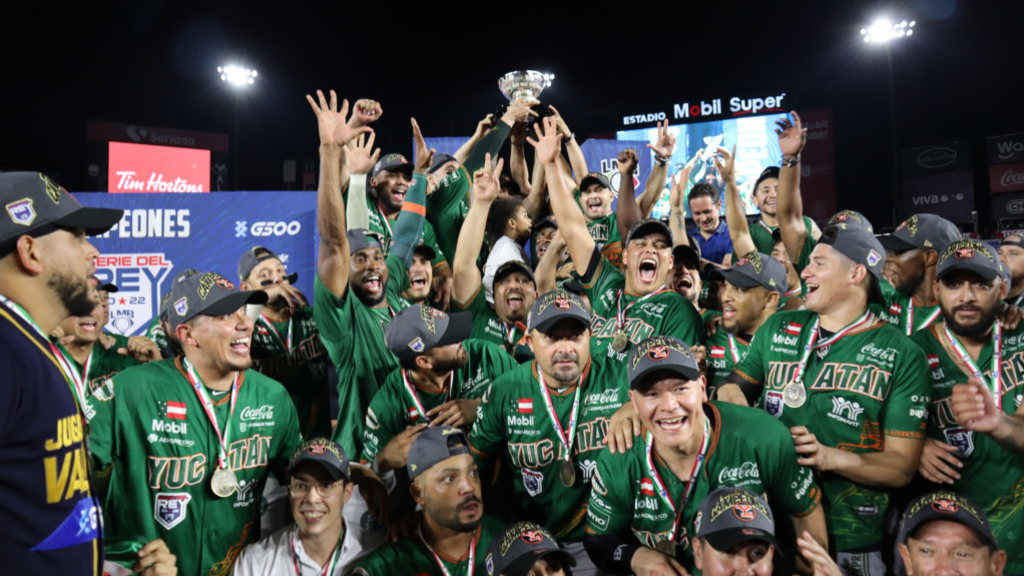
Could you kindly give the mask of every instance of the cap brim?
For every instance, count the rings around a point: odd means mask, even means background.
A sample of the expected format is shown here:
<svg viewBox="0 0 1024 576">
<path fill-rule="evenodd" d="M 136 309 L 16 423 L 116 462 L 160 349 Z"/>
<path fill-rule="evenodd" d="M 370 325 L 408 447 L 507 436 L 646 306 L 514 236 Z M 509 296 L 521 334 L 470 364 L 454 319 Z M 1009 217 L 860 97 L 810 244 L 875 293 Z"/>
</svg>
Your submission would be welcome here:
<svg viewBox="0 0 1024 576">
<path fill-rule="evenodd" d="M 749 275 L 741 269 L 735 268 L 723 268 L 718 270 L 717 274 L 735 287 L 740 288 L 767 287 L 756 278 Z"/>
<path fill-rule="evenodd" d="M 645 389 L 649 386 L 648 377 L 658 372 L 665 372 L 675 374 L 687 381 L 697 380 L 700 375 L 699 369 L 676 364 L 651 365 L 633 374 L 629 382 L 631 389 L 641 390 Z"/>
<path fill-rule="evenodd" d="M 559 322 L 567 320 L 577 322 L 586 329 L 590 329 L 590 318 L 583 315 L 575 310 L 556 316 L 537 323 L 531 330 L 536 330 L 545 334 Z"/>
<path fill-rule="evenodd" d="M 421 244 L 414 247 L 413 252 L 414 254 L 417 253 L 424 255 L 427 259 L 432 260 L 437 256 L 436 252 L 429 245 Z"/>
<path fill-rule="evenodd" d="M 326 462 L 311 455 L 308 452 L 304 451 L 290 463 L 288 467 L 287 472 L 290 477 L 296 468 L 300 465 L 307 462 L 313 463 L 322 467 L 334 481 L 340 480 L 351 481 L 350 473 L 338 467 L 331 465 Z"/>
<path fill-rule="evenodd" d="M 918 247 L 904 240 L 899 238 L 892 234 L 884 234 L 875 236 L 887 252 L 893 252 L 906 251 L 918 248 Z"/>
<path fill-rule="evenodd" d="M 674 259 L 677 264 L 681 264 L 687 268 L 699 270 L 700 268 L 700 259 L 698 253 L 690 245 L 680 245 L 673 248 L 672 254 Z"/>
<path fill-rule="evenodd" d="M 744 542 L 757 541 L 762 541 L 774 545 L 776 544 L 775 536 L 763 530 L 751 528 L 734 528 L 719 531 L 702 536 L 712 547 L 721 552 L 727 551 Z"/>
<path fill-rule="evenodd" d="M 527 576 L 537 560 L 553 556 L 558 557 L 562 562 L 563 566 L 570 567 L 575 567 L 576 563 L 575 558 L 567 551 L 561 548 L 540 548 L 528 551 L 520 555 L 495 573 L 507 576 Z"/>
<path fill-rule="evenodd" d="M 114 293 L 118 292 L 118 287 L 112 283 L 107 283 L 101 285 L 97 287 L 97 291 L 102 291 L 110 293 Z"/>
<path fill-rule="evenodd" d="M 98 208 L 90 207 L 82 207 L 53 222 L 55 225 L 67 228 L 81 228 L 85 230 L 87 235 L 93 236 L 105 233 L 121 220 L 125 210 L 119 209 Z"/>
<path fill-rule="evenodd" d="M 578 189 L 582 192 L 586 190 L 590 185 L 595 183 L 599 185 L 603 188 L 609 188 L 608 184 L 601 179 L 597 177 L 592 175 L 588 175 L 583 178 L 580 182 Z"/>
<path fill-rule="evenodd" d="M 528 276 L 531 281 L 536 285 L 536 281 L 533 270 L 523 262 L 517 260 L 513 260 L 501 265 L 496 272 L 493 280 L 495 284 L 510 274 L 517 272 L 521 272 Z"/>
<path fill-rule="evenodd" d="M 937 271 L 935 276 L 936 280 L 940 280 L 949 274 L 956 271 L 968 271 L 977 274 L 987 281 L 991 281 L 1000 276 L 998 271 L 979 263 L 967 261 L 962 261 L 956 264 Z"/>
<path fill-rule="evenodd" d="M 213 302 L 196 312 L 192 317 L 200 315 L 217 316 L 233 313 L 247 304 L 266 304 L 268 299 L 267 293 L 261 290 L 256 290 L 252 291 L 244 291 L 232 292 Z"/>
<path fill-rule="evenodd" d="M 668 226 L 659 220 L 650 220 L 631 231 L 626 240 L 626 248 L 632 240 L 648 236 L 652 234 L 659 233 L 665 235 L 671 242 L 672 238 L 671 231 Z"/>
<path fill-rule="evenodd" d="M 459 343 L 469 338 L 473 328 L 472 312 L 467 311 L 448 314 L 448 326 L 438 342 L 435 346 L 444 346 Z"/>
</svg>

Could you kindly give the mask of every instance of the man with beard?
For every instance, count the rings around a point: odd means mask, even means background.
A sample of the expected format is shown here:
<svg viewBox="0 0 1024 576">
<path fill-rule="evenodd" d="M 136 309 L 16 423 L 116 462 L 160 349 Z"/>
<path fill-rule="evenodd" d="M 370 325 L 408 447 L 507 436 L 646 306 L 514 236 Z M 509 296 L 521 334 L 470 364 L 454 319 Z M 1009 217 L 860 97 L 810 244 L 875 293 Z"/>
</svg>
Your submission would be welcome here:
<svg viewBox="0 0 1024 576">
<path fill-rule="evenodd" d="M 532 270 L 524 263 L 516 260 L 502 264 L 494 273 L 494 307 L 489 306 L 485 297 L 480 270 L 477 263 L 484 236 L 487 215 L 498 194 L 499 186 L 498 179 L 504 162 L 500 158 L 493 168 L 488 154 L 484 166 L 473 174 L 473 201 L 462 227 L 454 260 L 453 309 L 471 311 L 473 318 L 473 330 L 470 336 L 500 345 L 519 362 L 529 360 L 533 355 L 525 344 L 525 323 L 527 315 L 536 298 L 536 284 Z"/>
<path fill-rule="evenodd" d="M 1024 238 L 1015 234 L 1004 237 L 999 246 L 998 251 L 999 257 L 1008 269 L 1010 277 L 1010 284 L 1005 302 L 1013 306 L 1021 307 L 1024 300 Z"/>
<path fill-rule="evenodd" d="M 431 262 L 436 255 L 435 251 L 426 244 L 419 244 L 413 248 L 412 261 L 408 269 L 408 287 L 401 296 L 411 304 L 416 303 L 426 304 L 431 292 L 433 279 L 433 270 Z"/>
<path fill-rule="evenodd" d="M 370 463 L 380 473 L 405 468 L 408 447 L 423 424 L 455 426 L 468 429 L 476 419 L 476 411 L 481 398 L 494 379 L 516 367 L 514 360 L 499 346 L 485 341 L 468 339 L 473 327 L 471 314 L 467 312 L 447 314 L 425 305 L 416 304 L 398 313 L 385 332 L 385 339 L 389 348 L 399 360 L 401 367 L 389 375 L 370 403 L 364 427 L 364 447 L 361 460 Z"/>
<path fill-rule="evenodd" d="M 326 436 L 330 434 L 330 416 L 328 408 L 327 354 L 320 339 L 313 313 L 304 296 L 294 285 L 298 274 L 288 274 L 284 264 L 278 256 L 267 248 L 255 245 L 244 253 L 237 266 L 242 290 L 264 290 L 268 295 L 268 302 L 259 313 L 253 334 L 252 354 L 254 369 L 282 383 L 289 392 L 298 412 L 301 430 L 304 437 Z"/>
<path fill-rule="evenodd" d="M 673 266 L 671 233 L 666 225 L 655 219 L 641 220 L 629 231 L 622 257 L 624 273 L 603 257 L 594 239 L 587 231 L 584 217 L 557 173 L 558 141 L 552 120 L 545 118 L 543 135 L 537 126 L 537 140 L 529 140 L 536 147 L 536 161 L 545 163 L 548 187 L 552 208 L 592 307 L 594 315 L 592 347 L 595 355 L 605 356 L 618 362 L 615 369 L 621 371 L 630 346 L 656 334 L 670 335 L 689 342 L 702 343 L 704 339 L 702 322 L 698 313 L 682 296 L 669 288 L 668 282 Z"/>
<path fill-rule="evenodd" d="M 483 401 L 470 436 L 471 445 L 482 471 L 492 471 L 490 464 L 500 457 L 503 461 L 498 488 L 510 487 L 495 495 L 510 505 L 512 517 L 536 522 L 548 527 L 577 560 L 576 574 L 593 574 L 595 569 L 583 549 L 582 540 L 590 482 L 610 419 L 629 397 L 621 373 L 607 356 L 590 354 L 590 315 L 579 297 L 560 288 L 540 296 L 530 311 L 528 341 L 536 360 L 521 365 L 494 381 Z"/>
<path fill-rule="evenodd" d="M 1008 552 L 1007 573 L 1024 573 L 1024 512 L 1021 507 L 1024 490 L 1024 458 L 1020 432 L 1024 427 L 1024 375 L 1015 368 L 1024 357 L 1024 327 L 1008 331 L 996 316 L 1008 289 L 1008 270 L 986 243 L 966 239 L 951 244 L 941 253 L 935 275 L 935 289 L 943 317 L 927 329 L 916 333 L 913 338 L 926 352 L 930 368 L 932 406 L 929 419 L 928 436 L 922 455 L 919 471 L 929 481 L 950 486 L 957 492 L 977 503 L 992 522 L 992 528 L 1001 547 Z M 976 410 L 976 398 L 981 399 L 982 410 Z"/>
<path fill-rule="evenodd" d="M 421 138 L 417 138 L 416 165 L 413 176 L 414 182 L 402 207 L 402 216 L 395 222 L 391 253 L 385 254 L 378 239 L 361 229 L 348 230 L 344 202 L 340 194 L 340 165 L 344 146 L 360 132 L 368 132 L 369 128 L 351 129 L 345 121 L 348 106 L 345 100 L 339 112 L 336 94 L 332 92 L 329 102 L 319 90 L 317 101 L 307 94 L 307 99 L 318 119 L 321 158 L 317 213 L 319 244 L 316 278 L 314 282 L 314 317 L 325 347 L 338 372 L 339 415 L 332 439 L 343 447 L 347 454 L 361 454 L 362 424 L 370 401 L 388 374 L 398 367 L 398 361 L 385 344 L 383 332 L 395 314 L 407 306 L 400 294 L 407 284 L 405 259 L 411 255 L 423 209 L 426 185 L 426 171 L 430 165 L 432 155 Z"/>
<path fill-rule="evenodd" d="M 908 484 L 917 468 L 924 439 L 929 393 L 927 366 L 923 351 L 897 328 L 873 316 L 867 301 L 879 298 L 877 285 L 885 260 L 884 251 L 874 235 L 859 227 L 842 225 L 826 228 L 802 274 L 807 286 L 806 310 L 777 312 L 760 327 L 745 359 L 738 364 L 716 395 L 721 400 L 743 404 L 754 402 L 789 426 L 799 463 L 820 472 L 826 518 L 841 568 L 852 574 L 875 574 L 884 571 L 881 549 L 889 490 Z"/>
<path fill-rule="evenodd" d="M 356 565 L 353 574 L 361 576 L 391 575 L 400 566 L 403 573 L 443 576 L 485 572 L 485 555 L 491 540 L 500 536 L 503 530 L 500 522 L 483 515 L 480 474 L 472 456 L 464 432 L 446 425 L 426 428 L 415 440 L 409 449 L 407 469 L 412 482 L 410 494 L 423 511 L 414 536 L 401 538 L 375 551 Z"/>
<path fill-rule="evenodd" d="M 0 335 L 3 343 L 0 367 L 5 376 L 0 384 L 0 464 L 5 478 L 0 488 L 0 551 L 5 571 L 22 574 L 95 574 L 102 567 L 103 545 L 99 519 L 99 502 L 90 483 L 83 416 L 87 392 L 83 382 L 46 337 L 66 316 L 89 316 L 98 302 L 90 279 L 98 252 L 86 237 L 106 232 L 119 221 L 124 211 L 82 207 L 68 192 L 39 172 L 10 172 L 0 174 L 0 202 L 5 208 L 0 220 Z"/>
</svg>

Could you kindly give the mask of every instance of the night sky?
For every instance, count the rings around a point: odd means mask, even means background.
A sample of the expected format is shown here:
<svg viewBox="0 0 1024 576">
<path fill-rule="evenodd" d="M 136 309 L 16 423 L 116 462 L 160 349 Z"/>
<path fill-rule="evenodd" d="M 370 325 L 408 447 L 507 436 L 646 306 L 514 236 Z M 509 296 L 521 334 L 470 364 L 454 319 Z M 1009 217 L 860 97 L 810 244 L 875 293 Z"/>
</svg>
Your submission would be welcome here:
<svg viewBox="0 0 1024 576">
<path fill-rule="evenodd" d="M 316 158 L 316 123 L 302 95 L 318 88 L 334 88 L 348 98 L 370 97 L 382 101 L 384 116 L 376 130 L 385 150 L 410 153 L 408 116 L 415 115 L 428 136 L 468 135 L 480 118 L 503 102 L 495 79 L 513 69 L 534 69 L 556 73 L 555 84 L 541 99 L 557 106 L 580 137 L 614 132 L 623 114 L 666 103 L 719 95 L 791 92 L 807 96 L 799 105 L 833 108 L 838 205 L 862 210 L 875 221 L 889 222 L 891 197 L 889 98 L 884 51 L 871 50 L 859 39 L 859 29 L 881 12 L 918 21 L 913 38 L 893 47 L 893 67 L 897 139 L 901 148 L 961 139 L 973 145 L 979 208 L 988 204 L 984 137 L 1024 130 L 1021 65 L 1024 7 L 1021 2 L 938 1 L 893 3 L 843 2 L 734 3 L 743 8 L 702 8 L 683 3 L 645 7 L 634 4 L 580 16 L 558 7 L 488 5 L 473 19 L 451 6 L 433 5 L 411 10 L 378 3 L 275 3 L 272 11 L 251 3 L 224 8 L 178 2 L 119 2 L 61 12 L 54 4 L 27 14 L 6 14 L 2 40 L 4 133 L 0 169 L 44 170 L 73 191 L 96 187 L 87 172 L 86 121 L 93 120 L 231 134 L 234 98 L 216 74 L 216 67 L 230 59 L 259 69 L 258 84 L 239 101 L 242 189 L 282 189 L 282 160 Z"/>
</svg>

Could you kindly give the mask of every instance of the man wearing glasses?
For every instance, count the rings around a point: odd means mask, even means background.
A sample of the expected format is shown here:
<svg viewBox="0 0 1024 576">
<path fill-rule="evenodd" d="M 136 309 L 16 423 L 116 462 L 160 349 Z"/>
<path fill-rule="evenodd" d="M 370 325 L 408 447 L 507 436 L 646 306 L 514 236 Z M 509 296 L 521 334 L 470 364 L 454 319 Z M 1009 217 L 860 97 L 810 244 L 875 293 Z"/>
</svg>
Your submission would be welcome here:
<svg viewBox="0 0 1024 576">
<path fill-rule="evenodd" d="M 340 576 L 355 561 L 383 542 L 383 535 L 368 530 L 357 522 L 347 522 L 342 511 L 353 495 L 353 484 L 350 474 L 349 461 L 340 445 L 324 438 L 316 438 L 306 442 L 295 451 L 288 468 L 290 502 L 295 524 L 284 528 L 246 548 L 235 564 L 233 574 L 239 576 L 282 574 Z"/>
</svg>

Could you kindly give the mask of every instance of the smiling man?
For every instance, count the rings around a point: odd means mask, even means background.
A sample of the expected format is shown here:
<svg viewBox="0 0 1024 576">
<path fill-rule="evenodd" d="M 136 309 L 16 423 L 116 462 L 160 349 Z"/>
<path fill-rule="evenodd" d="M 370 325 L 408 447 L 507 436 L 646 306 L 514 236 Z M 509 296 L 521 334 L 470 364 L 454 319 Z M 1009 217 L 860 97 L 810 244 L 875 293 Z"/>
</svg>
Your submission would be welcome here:
<svg viewBox="0 0 1024 576">
<path fill-rule="evenodd" d="M 706 182 L 700 182 L 691 189 L 687 196 L 691 216 L 696 226 L 688 232 L 696 239 L 701 248 L 702 257 L 711 263 L 730 265 L 733 246 L 727 225 L 720 217 L 721 205 L 716 187 Z"/>
<path fill-rule="evenodd" d="M 958 494 L 950 491 L 937 491 L 920 497 L 909 505 L 902 518 L 898 549 L 908 576 L 936 576 L 950 574 L 969 576 L 1001 576 L 1007 565 L 1007 554 L 997 542 L 987 519 L 974 503 Z"/>
</svg>

